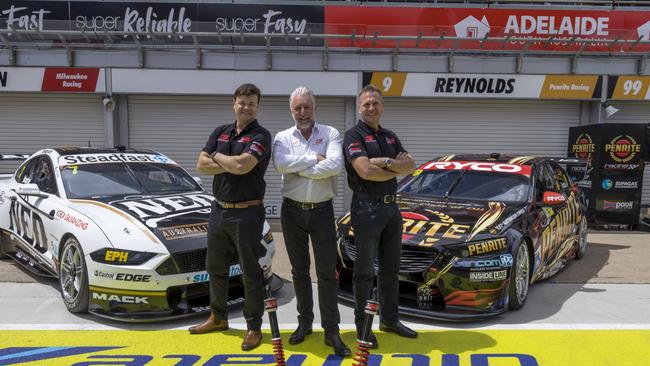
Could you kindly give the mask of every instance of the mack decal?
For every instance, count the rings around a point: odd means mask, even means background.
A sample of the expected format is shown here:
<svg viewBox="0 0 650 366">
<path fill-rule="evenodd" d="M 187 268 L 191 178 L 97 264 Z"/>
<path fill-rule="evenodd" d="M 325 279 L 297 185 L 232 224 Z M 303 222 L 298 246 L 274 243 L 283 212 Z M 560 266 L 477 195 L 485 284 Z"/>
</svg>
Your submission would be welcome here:
<svg viewBox="0 0 650 366">
<path fill-rule="evenodd" d="M 111 294 L 93 292 L 92 294 L 94 300 L 108 301 L 112 301 L 127 304 L 149 304 L 149 297 L 133 296 L 123 296 Z"/>
</svg>

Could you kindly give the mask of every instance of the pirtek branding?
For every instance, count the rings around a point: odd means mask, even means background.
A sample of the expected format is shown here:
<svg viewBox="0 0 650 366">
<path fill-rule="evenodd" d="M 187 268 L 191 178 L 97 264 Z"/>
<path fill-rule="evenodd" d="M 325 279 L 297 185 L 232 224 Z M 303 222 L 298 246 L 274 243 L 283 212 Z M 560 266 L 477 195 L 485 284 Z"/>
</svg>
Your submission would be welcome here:
<svg viewBox="0 0 650 366">
<path fill-rule="evenodd" d="M 106 301 L 111 301 L 128 304 L 149 304 L 148 297 L 132 296 L 122 296 L 110 294 L 100 293 L 93 292 L 93 299 L 97 300 Z"/>
<path fill-rule="evenodd" d="M 468 248 L 469 254 L 470 256 L 479 254 L 483 254 L 501 250 L 506 248 L 506 242 L 507 242 L 506 238 L 500 238 L 469 245 Z"/>
<path fill-rule="evenodd" d="M 487 78 L 463 78 L 452 77 L 448 78 L 436 78 L 434 93 L 448 93 L 465 94 L 469 93 L 490 94 L 510 94 L 514 91 L 515 79 Z"/>
<path fill-rule="evenodd" d="M 589 134 L 584 133 L 579 135 L 576 141 L 572 146 L 572 152 L 576 157 L 581 158 L 588 158 L 591 154 L 595 152 L 595 145 L 592 140 Z"/>
<path fill-rule="evenodd" d="M 610 143 L 605 145 L 605 152 L 609 152 L 612 159 L 620 163 L 625 163 L 633 159 L 637 153 L 640 153 L 641 149 L 641 145 L 637 143 L 635 139 L 628 135 L 620 135 L 612 139 Z"/>
</svg>

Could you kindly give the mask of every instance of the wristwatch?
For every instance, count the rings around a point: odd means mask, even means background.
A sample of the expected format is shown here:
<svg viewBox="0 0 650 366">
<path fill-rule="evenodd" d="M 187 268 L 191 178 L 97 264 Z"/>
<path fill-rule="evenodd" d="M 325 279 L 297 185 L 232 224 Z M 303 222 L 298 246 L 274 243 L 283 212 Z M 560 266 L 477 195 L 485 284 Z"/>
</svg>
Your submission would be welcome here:
<svg viewBox="0 0 650 366">
<path fill-rule="evenodd" d="M 392 164 L 392 159 L 388 158 L 385 161 L 385 167 L 386 169 L 390 169 L 390 168 Z"/>
</svg>

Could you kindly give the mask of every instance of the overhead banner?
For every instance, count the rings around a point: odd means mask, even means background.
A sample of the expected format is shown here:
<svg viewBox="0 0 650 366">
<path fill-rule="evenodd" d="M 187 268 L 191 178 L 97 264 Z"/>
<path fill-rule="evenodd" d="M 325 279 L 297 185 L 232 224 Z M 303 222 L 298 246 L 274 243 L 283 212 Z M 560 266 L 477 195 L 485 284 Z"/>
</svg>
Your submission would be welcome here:
<svg viewBox="0 0 650 366">
<path fill-rule="evenodd" d="M 608 99 L 619 100 L 650 100 L 650 76 L 628 75 L 623 76 L 609 76 L 608 81 L 609 88 L 608 95 Z"/>
<path fill-rule="evenodd" d="M 401 40 L 398 45 L 402 48 L 414 48 L 433 49 L 448 48 L 481 50 L 520 50 L 526 45 L 526 41 L 479 42 L 487 37 L 538 37 L 546 40 L 528 43 L 528 49 L 536 51 L 578 51 L 585 44 L 571 40 L 577 38 L 590 40 L 583 51 L 596 51 L 621 52 L 650 50 L 650 45 L 623 44 L 620 40 L 650 39 L 650 11 L 586 10 L 465 8 L 444 8 L 357 6 L 327 6 L 325 12 L 326 34 L 356 34 L 355 39 L 343 38 L 332 40 L 330 47 L 394 48 L 397 44 L 395 40 L 374 40 L 374 35 L 389 36 L 433 36 L 439 39 L 418 42 Z M 444 38 L 459 37 L 469 40 L 457 42 Z M 617 43 L 611 46 L 602 41 L 616 39 Z"/>
<path fill-rule="evenodd" d="M 208 38 L 196 40 L 217 45 L 264 45 L 266 41 L 263 36 L 270 34 L 286 35 L 286 38 L 273 38 L 270 44 L 279 45 L 295 45 L 322 46 L 322 39 L 307 39 L 307 34 L 318 34 L 323 32 L 324 10 L 323 6 L 297 5 L 201 3 L 181 2 L 108 2 L 86 1 L 14 1 L 0 0 L 0 29 L 35 30 L 61 30 L 82 31 L 91 35 L 98 35 L 106 40 L 107 44 L 128 43 L 163 44 L 167 41 L 192 44 L 194 39 L 174 34 L 190 32 L 204 32 L 210 34 Z M 261 37 L 222 37 L 221 33 L 259 33 Z M 125 34 L 121 37 L 105 35 L 105 32 L 121 32 Z M 53 42 L 58 43 L 58 37 L 54 37 Z M 85 41 L 85 37 L 78 40 Z"/>
<path fill-rule="evenodd" d="M 584 190 L 588 198 L 588 204 L 591 218 L 597 223 L 608 223 L 637 225 L 639 221 L 643 178 L 644 162 L 648 142 L 646 136 L 649 124 L 630 124 L 608 123 L 571 127 L 569 132 L 568 151 L 568 156 L 584 159 L 590 162 L 589 166 L 581 165 L 568 165 L 567 170 L 573 181 Z"/>
<path fill-rule="evenodd" d="M 104 69 L 96 68 L 76 68 L 54 67 L 40 68 L 0 67 L 0 92 L 58 92 L 81 93 L 100 93 L 105 91 Z"/>
<path fill-rule="evenodd" d="M 420 97 L 490 98 L 541 99 L 571 99 L 578 100 L 599 99 L 601 94 L 602 77 L 595 75 L 524 75 L 502 74 L 437 74 L 386 72 L 363 73 L 363 85 L 371 84 L 381 89 L 385 96 Z"/>
</svg>

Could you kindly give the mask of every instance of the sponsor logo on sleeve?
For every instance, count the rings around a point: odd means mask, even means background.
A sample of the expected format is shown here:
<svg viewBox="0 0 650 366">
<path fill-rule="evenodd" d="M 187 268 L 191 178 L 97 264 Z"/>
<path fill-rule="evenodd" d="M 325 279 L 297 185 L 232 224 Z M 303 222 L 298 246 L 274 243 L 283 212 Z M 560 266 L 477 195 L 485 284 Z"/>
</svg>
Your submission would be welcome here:
<svg viewBox="0 0 650 366">
<path fill-rule="evenodd" d="M 352 142 L 348 147 L 348 152 L 351 156 L 362 152 L 361 146 L 360 142 Z"/>
<path fill-rule="evenodd" d="M 260 155 L 264 154 L 264 153 L 266 149 L 260 142 L 253 142 L 250 146 L 250 150 L 254 151 L 255 152 Z"/>
<path fill-rule="evenodd" d="M 220 135 L 217 140 L 219 142 L 229 142 L 230 136 L 228 134 L 224 133 Z"/>
</svg>

